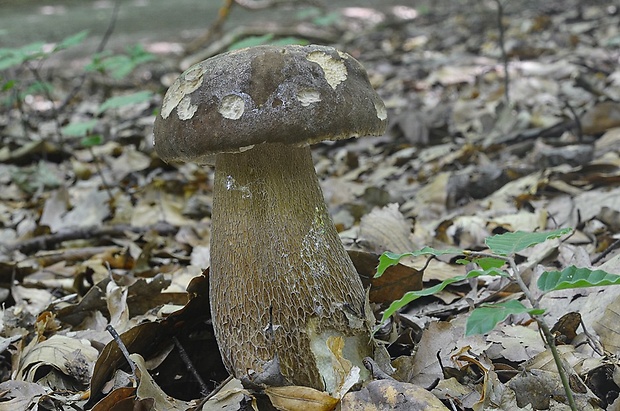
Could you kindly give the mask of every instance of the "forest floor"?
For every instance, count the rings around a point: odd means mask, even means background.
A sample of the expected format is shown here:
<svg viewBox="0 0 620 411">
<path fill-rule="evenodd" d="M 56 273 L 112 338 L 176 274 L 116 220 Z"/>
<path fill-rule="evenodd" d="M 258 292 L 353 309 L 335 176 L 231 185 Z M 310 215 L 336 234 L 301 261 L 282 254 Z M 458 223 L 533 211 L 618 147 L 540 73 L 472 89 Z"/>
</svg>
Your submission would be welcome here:
<svg viewBox="0 0 620 411">
<path fill-rule="evenodd" d="M 388 110 L 389 125 L 385 135 L 313 145 L 315 165 L 332 218 L 366 286 L 371 284 L 370 301 L 380 326 L 375 336 L 386 345 L 391 361 L 381 363 L 390 376 L 343 397 L 341 409 L 431 409 L 429 404 L 454 410 L 569 409 L 558 369 L 539 329 L 542 321 L 551 329 L 578 409 L 620 409 L 620 287 L 591 285 L 618 283 L 594 281 L 575 267 L 620 275 L 620 9 L 591 2 L 546 2 L 530 8 L 507 3 L 499 25 L 497 2 L 463 2 L 424 7 L 301 9 L 294 23 L 263 22 L 257 10 L 257 25 L 229 28 L 183 55 L 189 43 L 143 44 L 121 52 L 69 59 L 62 54 L 85 39 L 79 34 L 56 46 L 43 43 L 0 51 L 0 294 L 3 305 L 0 328 L 0 409 L 115 410 L 253 409 L 252 396 L 233 380 L 220 387 L 226 376 L 209 321 L 206 270 L 208 266 L 213 168 L 189 164 L 164 164 L 153 150 L 153 123 L 166 90 L 187 65 L 235 46 L 288 39 L 333 45 L 361 61 Z M 481 256 L 498 250 L 485 242 L 489 236 L 514 232 L 547 233 L 557 233 L 501 252 L 503 276 L 480 260 L 459 261 L 469 250 Z M 470 333 L 469 317 L 486 302 L 508 309 L 482 333 Z M 585 278 L 578 286 L 548 293 L 538 281 L 552 271 Z M 432 246 L 431 254 L 406 254 L 397 268 L 374 280 L 379 253 L 406 253 Z M 131 370 L 110 330 L 119 333 L 137 369 Z M 390 389 L 397 391 L 408 406 L 391 404 Z M 310 399 L 298 398 L 288 409 L 307 409 Z M 528 314 L 535 304 L 547 310 L 535 320 Z M 397 309 L 380 324 L 384 311 L 395 300 Z M 485 275 L 461 277 L 478 268 Z M 319 395 L 325 410 L 334 405 Z M 434 294 L 414 292 L 436 286 Z M 192 370 L 203 377 L 201 386 Z"/>
</svg>

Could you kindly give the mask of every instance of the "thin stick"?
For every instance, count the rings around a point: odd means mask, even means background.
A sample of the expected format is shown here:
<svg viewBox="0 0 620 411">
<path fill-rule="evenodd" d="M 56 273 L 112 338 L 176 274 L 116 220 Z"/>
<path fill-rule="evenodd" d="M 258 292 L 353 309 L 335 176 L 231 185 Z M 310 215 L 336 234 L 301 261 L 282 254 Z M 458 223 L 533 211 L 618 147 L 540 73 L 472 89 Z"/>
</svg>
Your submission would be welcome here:
<svg viewBox="0 0 620 411">
<path fill-rule="evenodd" d="M 177 349 L 180 357 L 187 369 L 193 376 L 196 380 L 201 388 L 201 394 L 206 397 L 209 393 L 209 389 L 197 371 L 187 353 L 182 345 L 176 336 L 171 337 Z"/>
<path fill-rule="evenodd" d="M 106 325 L 106 329 L 112 336 L 122 353 L 129 365 L 131 369 L 132 374 L 135 378 L 136 374 L 136 367 L 134 363 L 130 358 L 130 354 L 127 349 L 119 335 L 112 325 Z"/>
<path fill-rule="evenodd" d="M 83 239 L 100 238 L 104 236 L 122 236 L 125 232 L 144 233 L 153 230 L 163 235 L 168 235 L 177 231 L 177 228 L 165 222 L 161 222 L 150 226 L 139 227 L 123 224 L 105 227 L 99 226 L 77 227 L 60 231 L 54 234 L 40 236 L 27 240 L 8 245 L 4 247 L 7 251 L 12 251 L 16 250 L 25 253 L 42 250 L 48 250 L 65 241 Z"/>
</svg>

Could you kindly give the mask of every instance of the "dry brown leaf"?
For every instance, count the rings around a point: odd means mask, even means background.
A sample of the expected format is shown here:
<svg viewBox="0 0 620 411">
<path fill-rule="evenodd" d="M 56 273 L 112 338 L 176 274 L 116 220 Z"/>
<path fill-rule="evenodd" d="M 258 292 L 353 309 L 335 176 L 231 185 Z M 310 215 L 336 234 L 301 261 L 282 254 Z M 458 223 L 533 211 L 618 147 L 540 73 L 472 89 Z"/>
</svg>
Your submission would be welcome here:
<svg viewBox="0 0 620 411">
<path fill-rule="evenodd" d="M 597 104 L 588 110 L 581 118 L 581 125 L 583 133 L 588 134 L 596 134 L 601 133 L 612 128 L 620 126 L 620 103 L 612 101 L 606 101 Z"/>
<path fill-rule="evenodd" d="M 32 409 L 33 404 L 37 403 L 39 398 L 50 393 L 52 390 L 49 388 L 36 383 L 24 381 L 9 380 L 0 384 L 0 391 L 2 394 L 2 400 L 0 403 L 0 411 L 12 411 Z"/>
<path fill-rule="evenodd" d="M 90 379 L 92 367 L 99 353 L 96 349 L 91 346 L 89 342 L 85 340 L 81 340 L 60 335 L 53 335 L 49 339 L 37 343 L 35 338 L 24 351 L 19 363 L 15 379 L 33 382 L 39 381 L 43 376 L 36 372 L 40 370 L 45 370 L 45 367 L 52 367 L 52 370 L 58 370 L 64 375 L 55 380 L 60 384 L 60 378 L 68 377 L 72 378 L 79 384 L 87 384 Z"/>
<path fill-rule="evenodd" d="M 312 388 L 300 386 L 286 386 L 284 387 L 267 387 L 265 391 L 272 403 L 278 410 L 285 411 L 296 411 L 300 410 L 317 411 L 332 411 L 340 401 L 324 392 Z"/>
<path fill-rule="evenodd" d="M 388 268 L 382 276 L 378 278 L 374 278 L 379 260 L 379 255 L 355 250 L 348 250 L 348 253 L 360 277 L 365 288 L 370 287 L 369 298 L 371 302 L 380 303 L 390 303 L 395 300 L 401 298 L 405 292 L 422 289 L 422 272 L 401 264 L 396 265 Z"/>
<path fill-rule="evenodd" d="M 398 411 L 446 411 L 448 410 L 439 399 L 428 391 L 416 385 L 392 380 L 377 380 L 371 382 L 361 390 L 347 394 L 343 399 L 341 403 L 341 411 L 354 411 L 358 410 L 373 411 L 391 410 Z"/>
</svg>

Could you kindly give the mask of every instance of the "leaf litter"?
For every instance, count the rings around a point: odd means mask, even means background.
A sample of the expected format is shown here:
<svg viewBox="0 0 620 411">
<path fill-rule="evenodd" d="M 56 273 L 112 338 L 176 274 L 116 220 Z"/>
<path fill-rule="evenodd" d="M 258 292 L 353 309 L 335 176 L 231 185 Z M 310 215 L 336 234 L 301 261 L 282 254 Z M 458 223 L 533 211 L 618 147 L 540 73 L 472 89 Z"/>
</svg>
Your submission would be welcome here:
<svg viewBox="0 0 620 411">
<path fill-rule="evenodd" d="M 418 9 L 414 17 L 402 18 L 395 10 L 366 14 L 348 9 L 333 9 L 340 17 L 329 24 L 344 34 L 336 45 L 361 60 L 389 110 L 390 128 L 385 136 L 318 145 L 314 150 L 315 162 L 332 216 L 369 293 L 378 319 L 389 304 L 406 294 L 467 272 L 447 255 L 410 257 L 378 279 L 372 279 L 381 251 L 404 253 L 425 247 L 485 250 L 485 238 L 495 233 L 576 228 L 573 236 L 517 251 L 517 263 L 532 291 L 550 269 L 574 282 L 580 265 L 620 274 L 619 232 L 620 222 L 620 123 L 619 16 L 617 8 L 603 2 L 536 5 L 506 4 L 503 21 L 509 83 L 508 91 L 498 38 L 497 9 L 491 4 L 467 1 Z M 188 165 L 166 165 L 157 158 L 151 146 L 152 123 L 170 75 L 178 75 L 176 56 L 160 56 L 161 64 L 148 59 L 123 81 L 93 74 L 90 95 L 81 93 L 51 122 L 47 95 L 34 91 L 21 105 L 3 105 L 0 114 L 0 271 L 3 312 L 1 324 L 0 410 L 34 407 L 114 409 L 130 402 L 149 409 L 255 409 L 266 405 L 233 381 L 214 391 L 226 377 L 214 338 L 208 310 L 208 271 L 212 169 Z M 449 284 L 441 293 L 421 296 L 380 325 L 375 337 L 384 341 L 390 355 L 388 379 L 376 380 L 360 391 L 343 393 L 341 409 L 369 406 L 399 409 L 392 394 L 400 393 L 411 409 L 560 409 L 564 398 L 556 369 L 528 314 L 513 314 L 488 334 L 465 336 L 464 321 L 470 308 L 491 301 L 518 301 L 522 294 L 499 277 L 477 276 Z M 558 291 L 540 296 L 566 364 L 579 409 L 620 408 L 618 374 L 620 293 L 615 286 Z M 283 410 L 318 404 L 316 409 L 333 409 L 335 402 L 318 393 L 271 390 Z M 139 370 L 134 375 L 106 328 L 111 325 L 119 332 Z M 70 89 L 74 65 L 62 72 L 42 71 L 66 95 Z M 101 135 L 103 144 L 80 145 L 77 135 Z M 204 382 L 200 384 L 189 370 L 180 347 Z M 580 319 L 567 329 L 562 320 L 576 312 Z"/>
</svg>

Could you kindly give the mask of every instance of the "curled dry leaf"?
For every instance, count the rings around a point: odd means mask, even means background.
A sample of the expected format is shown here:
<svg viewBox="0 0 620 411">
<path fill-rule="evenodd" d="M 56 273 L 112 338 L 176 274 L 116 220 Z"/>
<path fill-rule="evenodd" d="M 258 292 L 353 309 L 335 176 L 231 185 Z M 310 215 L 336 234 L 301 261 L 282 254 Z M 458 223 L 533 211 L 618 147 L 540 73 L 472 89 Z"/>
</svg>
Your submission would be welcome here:
<svg viewBox="0 0 620 411">
<path fill-rule="evenodd" d="M 286 386 L 284 387 L 268 387 L 265 391 L 274 406 L 281 411 L 294 411 L 298 410 L 319 411 L 332 411 L 340 401 L 324 392 L 312 388 L 300 386 Z"/>
<path fill-rule="evenodd" d="M 40 374 L 47 369 L 45 373 L 48 383 L 57 383 L 56 387 L 63 387 L 67 384 L 66 380 L 70 379 L 69 385 L 74 384 L 85 386 L 90 379 L 92 366 L 98 355 L 98 351 L 90 345 L 88 341 L 68 337 L 60 335 L 54 335 L 46 340 L 38 343 L 36 338 L 26 348 L 18 366 L 16 380 L 35 382 L 44 377 Z"/>
</svg>

